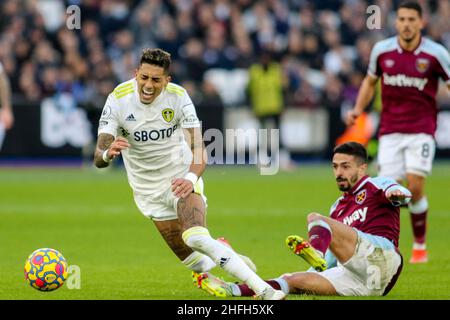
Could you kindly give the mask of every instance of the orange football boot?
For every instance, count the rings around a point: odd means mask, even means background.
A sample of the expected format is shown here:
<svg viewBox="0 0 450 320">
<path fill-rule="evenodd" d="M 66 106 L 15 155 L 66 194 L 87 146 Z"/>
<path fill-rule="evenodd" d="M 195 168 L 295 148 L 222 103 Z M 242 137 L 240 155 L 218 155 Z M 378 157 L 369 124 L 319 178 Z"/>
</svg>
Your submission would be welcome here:
<svg viewBox="0 0 450 320">
<path fill-rule="evenodd" d="M 429 262 L 428 261 L 428 257 L 427 250 L 425 249 L 413 249 L 412 251 L 412 255 L 409 262 L 412 264 L 425 263 Z"/>
</svg>

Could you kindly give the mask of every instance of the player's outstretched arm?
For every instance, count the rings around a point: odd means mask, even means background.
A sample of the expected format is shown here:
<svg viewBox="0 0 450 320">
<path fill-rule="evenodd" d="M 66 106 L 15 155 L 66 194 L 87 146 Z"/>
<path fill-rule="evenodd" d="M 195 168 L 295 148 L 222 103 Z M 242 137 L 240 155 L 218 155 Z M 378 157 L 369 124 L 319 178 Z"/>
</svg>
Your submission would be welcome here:
<svg viewBox="0 0 450 320">
<path fill-rule="evenodd" d="M 119 155 L 122 150 L 130 146 L 128 142 L 125 138 L 121 137 L 114 138 L 114 135 L 103 133 L 98 136 L 97 144 L 94 156 L 94 163 L 97 168 L 102 168 L 107 167 L 114 158 Z"/>
<path fill-rule="evenodd" d="M 345 121 L 346 125 L 349 126 L 353 125 L 358 117 L 362 114 L 365 109 L 374 96 L 376 85 L 378 78 L 375 78 L 367 74 L 361 85 L 354 108 L 346 114 Z"/>
</svg>

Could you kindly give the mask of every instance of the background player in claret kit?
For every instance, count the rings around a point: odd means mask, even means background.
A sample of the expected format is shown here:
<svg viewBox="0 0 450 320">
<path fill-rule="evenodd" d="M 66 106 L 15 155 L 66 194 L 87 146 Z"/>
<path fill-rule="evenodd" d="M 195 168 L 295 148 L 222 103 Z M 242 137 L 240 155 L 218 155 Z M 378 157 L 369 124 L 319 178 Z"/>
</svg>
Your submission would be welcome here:
<svg viewBox="0 0 450 320">
<path fill-rule="evenodd" d="M 440 77 L 450 90 L 450 55 L 446 48 L 431 40 L 421 36 L 421 31 L 424 25 L 420 4 L 410 1 L 400 4 L 397 11 L 396 26 L 398 35 L 379 42 L 372 49 L 367 75 L 362 84 L 353 110 L 348 113 L 346 119 L 347 125 L 353 125 L 356 119 L 363 111 L 373 97 L 377 81 L 381 77 L 382 108 L 379 132 L 379 146 L 378 153 L 379 175 L 393 178 L 399 181 L 406 181 L 407 186 L 412 193 L 412 198 L 409 207 L 414 237 L 413 249 L 410 263 L 423 263 L 428 261 L 425 239 L 427 222 L 428 204 L 424 189 L 426 176 L 430 174 L 435 151 L 434 135 L 436 130 L 438 110 L 435 99 Z"/>
<path fill-rule="evenodd" d="M 186 266 L 195 272 L 204 272 L 218 265 L 235 277 L 248 284 L 260 298 L 270 300 L 284 299 L 285 293 L 275 290 L 266 283 L 244 262 L 243 257 L 238 255 L 226 244 L 211 237 L 205 223 L 205 200 L 201 176 L 206 166 L 206 156 L 200 126 L 193 103 L 185 90 L 181 87 L 170 82 L 169 69 L 171 60 L 170 54 L 160 49 L 145 49 L 142 54 L 135 78 L 121 84 L 108 96 L 99 124 L 99 133 L 94 160 L 96 166 L 100 168 L 107 166 L 112 159 L 122 154 L 130 186 L 133 190 L 135 202 L 142 213 L 151 219 L 171 249 Z"/>
<path fill-rule="evenodd" d="M 402 258 L 398 250 L 399 232 L 399 206 L 408 203 L 412 193 L 391 179 L 381 177 L 371 178 L 366 175 L 368 159 L 366 150 L 360 143 L 351 142 L 336 146 L 333 152 L 332 165 L 338 188 L 345 193 L 332 205 L 329 218 L 314 212 L 308 215 L 308 227 L 309 243 L 298 236 L 289 236 L 285 241 L 293 252 L 303 258 L 315 269 L 322 272 L 300 272 L 284 275 L 279 278 L 267 281 L 275 288 L 280 289 L 287 293 L 308 293 L 322 295 L 363 296 L 378 296 L 387 294 L 395 284 L 402 268 Z M 199 287 L 219 296 L 249 296 L 255 294 L 248 286 L 226 282 L 206 272 L 199 280 Z"/>
</svg>

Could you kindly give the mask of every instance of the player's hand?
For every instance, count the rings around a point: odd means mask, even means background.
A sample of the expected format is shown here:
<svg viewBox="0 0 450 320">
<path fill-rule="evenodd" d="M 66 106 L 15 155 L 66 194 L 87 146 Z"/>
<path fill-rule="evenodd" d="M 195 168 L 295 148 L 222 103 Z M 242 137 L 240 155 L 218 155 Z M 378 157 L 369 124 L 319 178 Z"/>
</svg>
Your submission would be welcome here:
<svg viewBox="0 0 450 320">
<path fill-rule="evenodd" d="M 386 196 L 387 199 L 392 202 L 404 202 L 407 198 L 411 198 L 411 195 L 404 194 L 402 191 L 398 190 L 394 190 L 387 193 Z"/>
<path fill-rule="evenodd" d="M 183 199 L 187 197 L 193 190 L 193 183 L 189 180 L 182 178 L 177 178 L 172 180 L 172 191 L 176 197 L 183 198 Z"/>
<path fill-rule="evenodd" d="M 122 137 L 117 137 L 112 143 L 109 148 L 107 154 L 110 159 L 114 159 L 115 157 L 119 155 L 122 150 L 127 148 L 130 147 L 129 141 Z"/>
<path fill-rule="evenodd" d="M 351 110 L 346 113 L 344 121 L 347 126 L 351 126 L 355 124 L 356 120 L 360 115 L 360 114 L 353 109 L 354 110 Z"/>
<path fill-rule="evenodd" d="M 9 109 L 5 109 L 4 108 L 0 109 L 0 122 L 2 122 L 5 129 L 7 130 L 11 129 L 14 123 L 14 117 L 12 113 Z"/>
</svg>

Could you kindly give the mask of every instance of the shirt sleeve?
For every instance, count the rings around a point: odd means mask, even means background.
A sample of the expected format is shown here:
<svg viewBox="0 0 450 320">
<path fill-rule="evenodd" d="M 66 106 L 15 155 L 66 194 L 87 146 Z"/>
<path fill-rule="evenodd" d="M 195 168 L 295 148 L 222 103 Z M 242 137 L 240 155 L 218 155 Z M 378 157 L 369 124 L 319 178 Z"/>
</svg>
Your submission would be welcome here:
<svg viewBox="0 0 450 320">
<path fill-rule="evenodd" d="M 105 133 L 110 134 L 116 137 L 119 128 L 118 119 L 118 107 L 116 99 L 110 94 L 107 99 L 100 118 L 99 122 L 98 131 L 98 135 Z"/>
<path fill-rule="evenodd" d="M 436 52 L 436 57 L 439 64 L 438 71 L 438 76 L 442 78 L 447 84 L 450 84 L 450 55 L 448 51 L 443 46 L 439 46 L 439 48 Z"/>
<path fill-rule="evenodd" d="M 182 128 L 196 128 L 200 127 L 200 122 L 197 116 L 195 108 L 193 103 L 187 92 L 186 92 L 181 99 L 180 103 L 181 105 L 181 113 L 180 124 Z"/>
<path fill-rule="evenodd" d="M 380 45 L 378 42 L 373 48 L 370 55 L 370 58 L 368 66 L 367 74 L 374 78 L 378 78 L 382 74 L 381 70 L 379 66 L 378 59 L 380 55 L 381 51 Z"/>
<path fill-rule="evenodd" d="M 411 192 L 406 188 L 400 185 L 394 180 L 390 178 L 380 177 L 375 177 L 377 178 L 372 178 L 372 181 L 376 186 L 384 191 L 384 196 L 386 197 L 387 193 L 395 190 L 399 190 L 403 193 L 409 197 L 402 201 L 391 201 L 386 198 L 387 201 L 391 202 L 393 206 L 400 206 L 409 203 L 411 195 Z"/>
</svg>

